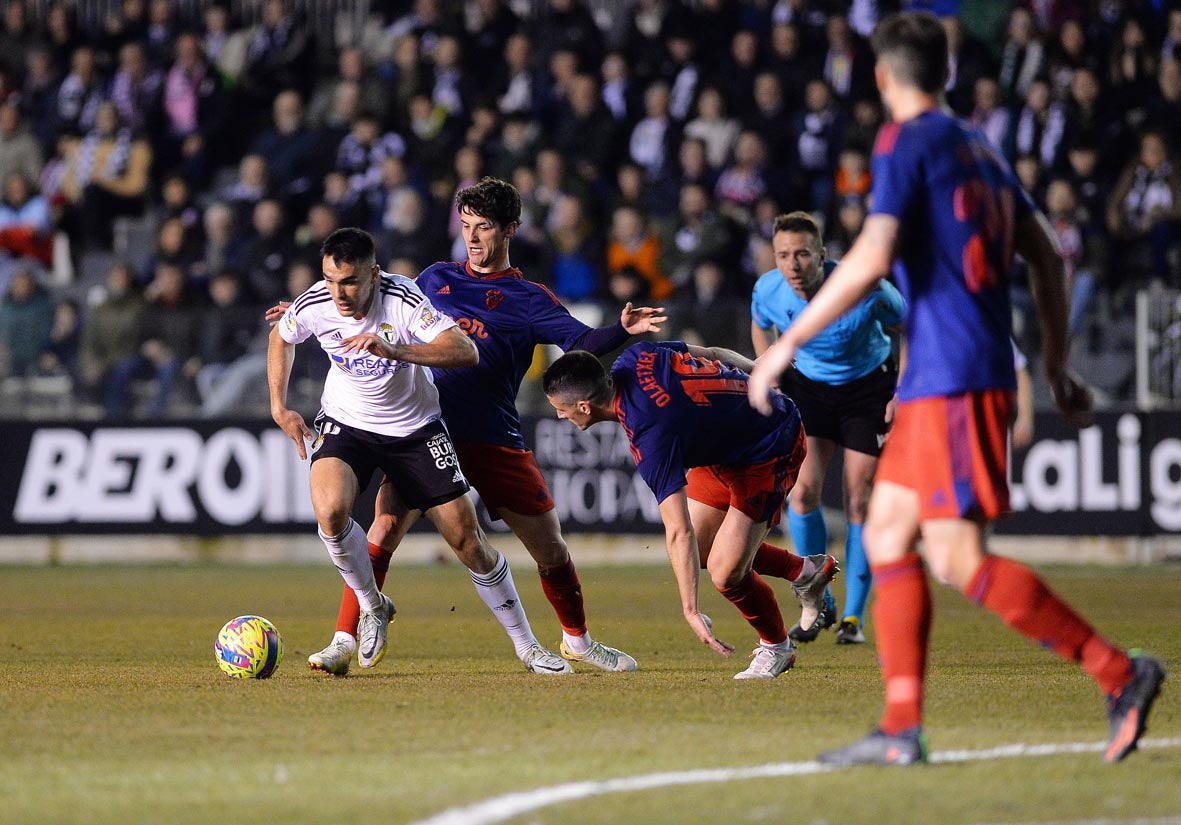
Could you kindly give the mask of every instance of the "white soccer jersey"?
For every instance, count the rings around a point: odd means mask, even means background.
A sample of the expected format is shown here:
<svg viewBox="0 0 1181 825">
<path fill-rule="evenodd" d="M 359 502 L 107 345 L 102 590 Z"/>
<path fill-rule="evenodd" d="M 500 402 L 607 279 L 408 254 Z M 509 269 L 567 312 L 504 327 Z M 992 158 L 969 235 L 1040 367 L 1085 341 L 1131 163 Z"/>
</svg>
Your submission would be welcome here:
<svg viewBox="0 0 1181 825">
<path fill-rule="evenodd" d="M 345 352 L 341 341 L 359 334 L 374 333 L 391 344 L 428 343 L 456 323 L 435 308 L 410 278 L 382 271 L 376 284 L 373 304 L 363 320 L 339 314 L 324 281 L 317 282 L 290 305 L 279 323 L 279 333 L 286 342 L 297 345 L 313 334 L 332 361 L 320 403 L 325 414 L 342 424 L 385 435 L 404 436 L 441 417 L 438 394 L 429 369 L 418 365 L 376 357 L 364 352 Z"/>
</svg>

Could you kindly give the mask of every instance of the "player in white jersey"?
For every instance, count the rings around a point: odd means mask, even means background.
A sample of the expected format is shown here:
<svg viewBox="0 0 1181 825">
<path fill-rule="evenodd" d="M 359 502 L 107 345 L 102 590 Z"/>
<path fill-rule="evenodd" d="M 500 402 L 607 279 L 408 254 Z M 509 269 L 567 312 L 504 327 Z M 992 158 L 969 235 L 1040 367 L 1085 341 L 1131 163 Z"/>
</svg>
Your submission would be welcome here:
<svg viewBox="0 0 1181 825">
<path fill-rule="evenodd" d="M 382 272 L 376 264 L 374 239 L 361 229 L 343 228 L 331 234 L 321 247 L 324 280 L 311 287 L 290 306 L 271 333 L 268 352 L 268 381 L 273 419 L 295 443 L 301 459 L 307 458 L 312 434 L 302 416 L 285 405 L 295 345 L 314 335 L 333 363 L 324 387 L 311 454 L 311 495 L 320 535 L 346 583 L 357 595 L 362 611 L 358 631 L 358 661 L 362 667 L 374 667 L 385 654 L 388 624 L 395 611 L 393 602 L 378 589 L 373 573 L 365 532 L 350 518 L 355 499 L 380 468 L 409 508 L 423 511 L 469 571 L 480 596 L 507 631 L 524 665 L 535 673 L 570 673 L 566 661 L 540 645 L 532 632 L 505 558 L 489 544 L 480 526 L 440 411 L 438 395 L 427 367 L 457 368 L 476 365 L 479 356 L 475 346 L 450 318 L 437 311 L 410 278 Z"/>
</svg>

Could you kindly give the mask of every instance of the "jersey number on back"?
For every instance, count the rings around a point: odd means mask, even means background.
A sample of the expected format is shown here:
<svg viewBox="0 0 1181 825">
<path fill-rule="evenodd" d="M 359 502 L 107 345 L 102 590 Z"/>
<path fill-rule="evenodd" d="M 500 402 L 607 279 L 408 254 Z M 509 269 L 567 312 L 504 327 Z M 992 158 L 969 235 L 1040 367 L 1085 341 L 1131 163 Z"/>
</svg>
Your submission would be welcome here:
<svg viewBox="0 0 1181 825">
<path fill-rule="evenodd" d="M 1012 263 L 1014 242 L 1015 205 L 1014 194 L 1010 189 L 994 187 L 982 178 L 974 178 L 963 183 L 955 189 L 954 208 L 956 219 L 963 223 L 976 224 L 978 230 L 972 234 L 964 246 L 962 265 L 968 291 L 975 293 L 987 288 L 996 286 L 1009 271 Z"/>
<path fill-rule="evenodd" d="M 681 376 L 680 386 L 686 395 L 696 404 L 702 406 L 711 406 L 710 396 L 718 394 L 747 394 L 746 380 L 726 376 L 722 374 L 722 364 L 718 361 L 702 358 L 686 353 L 680 353 L 671 359 L 671 366 L 674 372 Z"/>
</svg>

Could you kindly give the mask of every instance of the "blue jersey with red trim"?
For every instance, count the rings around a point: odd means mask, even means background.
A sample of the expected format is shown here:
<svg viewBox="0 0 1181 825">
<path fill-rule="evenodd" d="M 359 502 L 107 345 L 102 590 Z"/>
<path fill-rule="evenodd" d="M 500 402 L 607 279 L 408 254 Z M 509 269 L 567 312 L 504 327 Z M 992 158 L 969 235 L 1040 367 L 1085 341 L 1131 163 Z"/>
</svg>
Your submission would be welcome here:
<svg viewBox="0 0 1181 825">
<path fill-rule="evenodd" d="M 774 392 L 772 416 L 764 416 L 750 406 L 747 396 L 748 374 L 727 362 L 693 356 L 684 342 L 639 342 L 627 348 L 612 365 L 611 376 L 615 389 L 615 409 L 627 436 L 639 472 L 660 502 L 687 485 L 686 468 L 715 465 L 750 466 L 792 453 L 801 423 L 794 403 L 785 394 Z"/>
<path fill-rule="evenodd" d="M 444 419 L 453 438 L 525 449 L 515 400 L 522 381 L 533 360 L 535 345 L 552 343 L 567 351 L 592 328 L 574 318 L 546 287 L 528 280 L 515 268 L 491 275 L 472 273 L 465 262 L 435 263 L 420 274 L 415 283 L 436 308 L 450 316 L 476 345 L 480 355 L 478 366 L 458 369 L 432 369 Z"/>
<path fill-rule="evenodd" d="M 874 147 L 871 214 L 891 215 L 899 220 L 899 237 L 893 275 L 907 303 L 908 363 L 899 384 L 899 398 L 908 399 L 1016 386 L 1010 341 L 1011 321 L 1009 282 L 1013 260 L 1015 226 L 1035 208 L 1008 165 L 982 134 L 943 112 L 928 111 L 908 121 L 883 125 Z"/>
</svg>

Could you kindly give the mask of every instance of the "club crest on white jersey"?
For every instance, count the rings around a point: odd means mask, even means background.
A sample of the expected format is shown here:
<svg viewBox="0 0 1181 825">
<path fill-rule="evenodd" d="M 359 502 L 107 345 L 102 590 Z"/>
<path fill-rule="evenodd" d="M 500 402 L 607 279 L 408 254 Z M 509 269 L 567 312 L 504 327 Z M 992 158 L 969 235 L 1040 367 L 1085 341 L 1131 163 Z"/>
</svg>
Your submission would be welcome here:
<svg viewBox="0 0 1181 825">
<path fill-rule="evenodd" d="M 323 280 L 312 286 L 292 303 L 277 326 L 280 336 L 287 342 L 295 345 L 314 335 L 334 366 L 326 377 L 321 403 L 323 411 L 333 419 L 367 431 L 397 436 L 408 435 L 440 416 L 438 397 L 429 368 L 384 358 L 366 352 L 346 351 L 342 340 L 370 332 L 390 345 L 428 343 L 456 324 L 447 316 L 436 309 L 410 278 L 381 271 L 375 287 L 373 302 L 364 319 L 341 316 Z"/>
</svg>

